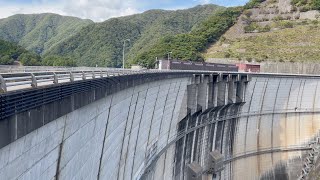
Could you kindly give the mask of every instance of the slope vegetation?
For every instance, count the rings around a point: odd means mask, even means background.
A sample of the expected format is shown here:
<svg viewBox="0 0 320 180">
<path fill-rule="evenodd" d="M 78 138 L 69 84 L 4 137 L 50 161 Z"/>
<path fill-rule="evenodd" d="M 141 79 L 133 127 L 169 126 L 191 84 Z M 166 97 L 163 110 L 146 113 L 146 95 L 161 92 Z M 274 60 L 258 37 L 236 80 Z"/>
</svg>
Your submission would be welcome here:
<svg viewBox="0 0 320 180">
<path fill-rule="evenodd" d="M 40 56 L 34 53 L 30 52 L 26 50 L 22 47 L 14 43 L 5 41 L 4 40 L 0 40 L 0 64 L 3 65 L 12 65 L 15 61 L 19 60 L 23 65 L 40 65 Z"/>
<path fill-rule="evenodd" d="M 77 32 L 83 27 L 93 23 L 91 20 L 83 20 L 78 18 L 72 17 L 62 16 L 54 14 L 42 14 L 22 15 L 18 14 L 4 19 L 0 19 L 0 39 L 8 41 L 17 43 L 27 49 L 39 54 L 43 54 L 47 51 L 53 46 L 60 43 Z"/>
<path fill-rule="evenodd" d="M 255 61 L 259 62 L 264 61 L 286 61 L 295 62 L 318 61 L 320 60 L 320 18 L 320 12 L 316 9 L 320 8 L 319 0 L 267 0 L 254 6 L 250 9 L 245 11 L 238 20 L 239 21 L 223 35 L 217 43 L 213 43 L 209 49 L 203 54 L 206 59 L 215 58 L 235 58 L 239 60 Z"/>
<path fill-rule="evenodd" d="M 173 11 L 157 10 L 148 11 L 141 14 L 111 19 L 101 23 L 96 23 L 85 27 L 80 31 L 71 37 L 56 45 L 46 52 L 45 56 L 57 55 L 75 59 L 79 65 L 94 66 L 107 66 L 120 67 L 122 64 L 122 56 L 123 40 L 130 39 L 130 43 L 127 43 L 126 50 L 126 59 L 129 59 L 131 63 L 136 57 L 149 51 L 163 36 L 171 34 L 172 35 L 176 34 L 187 33 L 201 24 L 200 23 L 219 10 L 224 9 L 223 7 L 212 5 L 202 5 L 190 9 Z"/>
<path fill-rule="evenodd" d="M 235 23 L 237 18 L 242 11 L 242 7 L 237 8 L 228 8 L 217 12 L 201 23 L 197 27 L 193 28 L 191 32 L 174 35 L 169 35 L 162 38 L 153 46 L 143 53 L 138 55 L 133 61 L 134 64 L 139 64 L 148 67 L 153 67 L 155 62 L 156 57 L 159 58 L 166 58 L 167 54 L 169 53 L 173 54 L 171 56 L 175 59 L 185 60 L 202 61 L 203 59 L 200 53 L 205 50 L 208 44 L 215 42 Z"/>
</svg>

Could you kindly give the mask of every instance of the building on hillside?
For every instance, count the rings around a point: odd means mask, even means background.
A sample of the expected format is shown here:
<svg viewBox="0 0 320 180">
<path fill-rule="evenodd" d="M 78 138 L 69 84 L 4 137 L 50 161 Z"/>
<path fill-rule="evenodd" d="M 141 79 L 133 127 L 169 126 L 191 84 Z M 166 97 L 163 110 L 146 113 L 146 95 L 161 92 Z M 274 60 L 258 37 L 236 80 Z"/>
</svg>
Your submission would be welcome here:
<svg viewBox="0 0 320 180">
<path fill-rule="evenodd" d="M 158 60 L 156 64 L 156 68 L 160 70 L 192 70 L 211 71 L 231 71 L 236 72 L 238 71 L 238 67 L 236 65 L 232 64 L 211 63 L 201 62 L 186 61 L 176 60 L 169 60 L 171 61 L 165 60 Z"/>
<path fill-rule="evenodd" d="M 237 63 L 236 65 L 238 68 L 239 72 L 252 72 L 259 73 L 260 71 L 260 65 L 258 64 L 249 64 L 241 63 Z"/>
</svg>

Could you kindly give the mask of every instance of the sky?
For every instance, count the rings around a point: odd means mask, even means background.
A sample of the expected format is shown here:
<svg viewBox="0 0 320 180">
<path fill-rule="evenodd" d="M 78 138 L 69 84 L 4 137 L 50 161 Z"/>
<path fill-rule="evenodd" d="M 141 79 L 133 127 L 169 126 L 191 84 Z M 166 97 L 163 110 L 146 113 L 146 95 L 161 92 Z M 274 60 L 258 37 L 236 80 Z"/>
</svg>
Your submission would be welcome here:
<svg viewBox="0 0 320 180">
<path fill-rule="evenodd" d="M 170 10 L 190 8 L 200 4 L 217 4 L 223 6 L 234 6 L 243 5 L 249 0 L 0 0 L 0 19 L 8 17 L 15 14 L 23 14 L 46 13 L 55 13 L 63 15 L 73 16 L 78 17 L 84 19 L 90 19 L 96 22 L 100 22 L 112 17 L 116 17 L 129 15 L 143 12 L 147 10 L 154 9 L 166 9 Z"/>
</svg>

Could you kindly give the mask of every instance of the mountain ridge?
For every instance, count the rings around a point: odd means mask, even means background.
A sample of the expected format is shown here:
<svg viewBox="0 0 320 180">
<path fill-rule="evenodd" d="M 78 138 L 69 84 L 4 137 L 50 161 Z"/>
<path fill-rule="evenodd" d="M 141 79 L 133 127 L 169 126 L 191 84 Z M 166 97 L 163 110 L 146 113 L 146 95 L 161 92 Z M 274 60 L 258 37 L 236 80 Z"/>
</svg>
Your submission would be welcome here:
<svg viewBox="0 0 320 180">
<path fill-rule="evenodd" d="M 91 20 L 84 20 L 79 18 L 68 16 L 64 16 L 56 14 L 50 13 L 45 13 L 41 14 L 30 14 L 26 15 L 22 14 L 17 14 L 4 19 L 0 19 L 0 38 L 4 40 L 17 43 L 22 46 L 28 50 L 35 52 L 39 54 L 43 54 L 45 50 L 50 48 L 53 45 L 61 41 L 79 30 L 84 26 L 88 24 L 93 23 Z"/>
<path fill-rule="evenodd" d="M 126 55 L 126 59 L 131 62 L 132 59 L 138 55 L 144 52 L 153 45 L 162 37 L 169 34 L 177 34 L 190 32 L 193 28 L 220 9 L 224 9 L 224 7 L 213 5 L 202 5 L 184 10 L 176 10 L 172 11 L 168 10 L 150 10 L 143 13 L 117 18 L 112 18 L 106 21 L 89 25 L 81 29 L 81 31 L 51 49 L 45 56 L 56 55 L 71 57 L 77 60 L 80 65 L 91 66 L 103 66 L 122 67 L 122 47 L 124 39 L 131 39 L 130 43 L 127 43 Z"/>
</svg>

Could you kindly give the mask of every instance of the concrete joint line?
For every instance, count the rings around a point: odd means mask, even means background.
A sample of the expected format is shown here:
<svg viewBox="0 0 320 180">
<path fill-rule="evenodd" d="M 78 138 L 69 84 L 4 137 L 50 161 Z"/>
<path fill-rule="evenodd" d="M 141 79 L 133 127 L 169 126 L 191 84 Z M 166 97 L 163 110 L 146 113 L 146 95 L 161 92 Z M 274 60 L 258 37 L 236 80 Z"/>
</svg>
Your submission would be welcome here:
<svg viewBox="0 0 320 180">
<path fill-rule="evenodd" d="M 111 107 L 112 107 L 113 96 L 113 94 L 111 98 L 110 107 L 108 109 L 108 115 L 106 124 L 105 129 L 104 137 L 103 139 L 102 146 L 101 155 L 99 161 L 99 165 L 97 177 L 97 180 L 101 179 L 100 178 L 101 169 L 103 156 L 104 152 L 104 148 L 107 132 L 107 130 L 109 119 Z"/>
<path fill-rule="evenodd" d="M 66 127 L 66 118 L 65 118 L 63 133 L 61 142 L 59 146 L 59 153 L 58 158 L 56 171 L 55 180 L 59 180 L 60 174 L 60 170 L 59 170 L 61 165 L 59 164 L 61 164 L 62 152 L 63 147 L 64 143 L 64 139 Z"/>
</svg>

